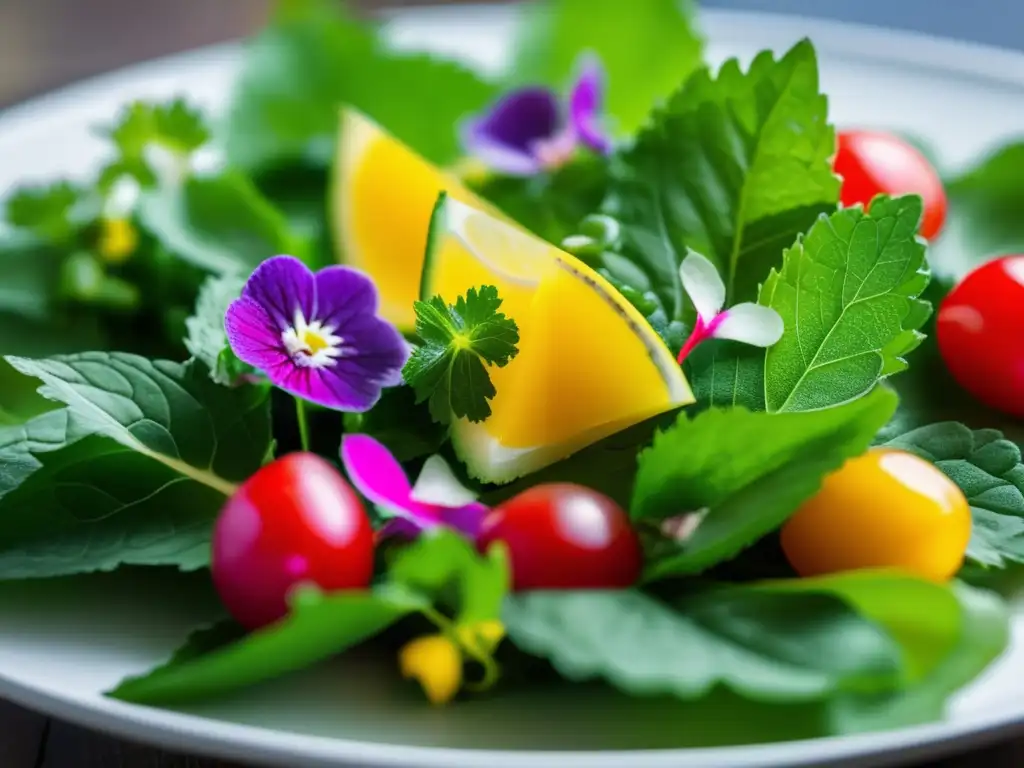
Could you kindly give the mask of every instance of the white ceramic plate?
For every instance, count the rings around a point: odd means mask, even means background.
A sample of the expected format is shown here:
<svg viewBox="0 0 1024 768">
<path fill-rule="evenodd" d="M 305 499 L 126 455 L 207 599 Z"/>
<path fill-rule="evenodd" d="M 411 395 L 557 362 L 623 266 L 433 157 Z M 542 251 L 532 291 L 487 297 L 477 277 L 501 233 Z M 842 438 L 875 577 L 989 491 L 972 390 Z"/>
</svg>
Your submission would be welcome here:
<svg viewBox="0 0 1024 768">
<path fill-rule="evenodd" d="M 758 746 L 677 748 L 688 743 L 716 744 L 715 725 L 650 702 L 584 697 L 556 688 L 544 694 L 467 702 L 449 710 L 431 709 L 394 678 L 393 659 L 346 658 L 305 673 L 254 688 L 241 695 L 180 711 L 142 708 L 103 698 L 101 691 L 165 658 L 193 626 L 217 613 L 216 602 L 198 576 L 192 585 L 159 573 L 131 573 L 0 587 L 0 697 L 91 727 L 176 750 L 280 766 L 396 766 L 446 768 L 531 766 L 656 768 L 662 766 L 768 766 L 908 761 L 990 740 L 1024 724 L 1024 612 L 1017 617 L 1012 647 L 983 677 L 953 700 L 944 723 L 862 736 L 784 742 Z M 782 50 L 805 35 L 817 44 L 833 119 L 841 125 L 880 126 L 920 135 L 939 151 L 946 165 L 960 165 L 1024 129 L 1024 55 L 888 31 L 795 18 L 707 12 L 704 19 L 714 61 L 736 54 L 747 60 L 761 47 Z M 181 93 L 214 109 L 223 104 L 239 59 L 236 47 L 223 47 L 158 61 L 83 83 L 9 111 L 0 117 L 0 194 L 19 182 L 86 173 L 100 160 L 104 145 L 88 132 L 91 125 L 108 121 L 123 102 L 136 98 L 162 98 Z M 393 20 L 395 44 L 455 53 L 494 70 L 503 66 L 513 18 L 508 8 L 408 11 Z M 782 737 L 787 716 L 783 708 L 776 721 L 764 722 L 765 740 Z M 393 666 L 391 675 L 375 669 L 382 663 Z"/>
</svg>

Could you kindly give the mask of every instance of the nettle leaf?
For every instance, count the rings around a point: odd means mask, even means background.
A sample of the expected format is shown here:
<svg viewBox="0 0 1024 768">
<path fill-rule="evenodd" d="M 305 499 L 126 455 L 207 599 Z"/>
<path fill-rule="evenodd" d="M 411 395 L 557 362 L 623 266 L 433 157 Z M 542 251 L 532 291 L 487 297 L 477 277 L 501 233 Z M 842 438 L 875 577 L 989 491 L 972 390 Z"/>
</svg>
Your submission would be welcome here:
<svg viewBox="0 0 1024 768">
<path fill-rule="evenodd" d="M 786 329 L 780 341 L 766 351 L 737 350 L 736 344 L 713 345 L 694 357 L 688 368 L 697 397 L 712 404 L 729 402 L 771 412 L 814 410 L 846 402 L 871 390 L 879 381 L 908 368 L 904 356 L 918 346 L 924 337 L 920 330 L 932 312 L 930 303 L 918 299 L 929 283 L 924 244 L 915 236 L 922 209 L 919 197 L 911 196 L 895 199 L 879 196 L 871 203 L 869 215 L 857 206 L 823 217 L 784 254 L 782 270 L 772 270 L 760 291 L 759 302 L 778 311 Z"/>
<path fill-rule="evenodd" d="M 682 543 L 664 537 L 650 548 L 646 578 L 653 579 L 699 572 L 730 558 L 762 536 L 778 528 L 803 502 L 818 490 L 824 477 L 867 449 L 878 430 L 892 417 L 899 399 L 890 391 L 881 389 L 845 405 L 813 412 L 776 414 L 750 412 L 742 408 L 706 410 L 694 417 L 682 413 L 675 425 L 655 435 L 653 445 L 640 454 L 630 510 L 633 520 L 655 522 L 691 512 L 702 516 L 694 532 Z"/>
<path fill-rule="evenodd" d="M 279 622 L 247 635 L 231 622 L 200 630 L 166 663 L 141 676 L 127 678 L 106 694 L 111 697 L 137 703 L 165 705 L 215 697 L 249 685 L 310 666 L 374 636 L 423 605 L 412 596 L 383 588 L 375 591 L 323 594 L 314 589 L 302 589 L 291 598 L 291 614 Z"/>
<path fill-rule="evenodd" d="M 217 275 L 249 273 L 264 260 L 277 254 L 288 254 L 304 260 L 309 258 L 310 242 L 293 233 L 285 216 L 270 203 L 248 177 L 236 171 L 227 171 L 219 175 L 187 178 L 181 185 L 167 185 L 141 196 L 138 209 L 139 223 L 169 251 L 190 264 Z"/>
<path fill-rule="evenodd" d="M 460 64 L 424 54 L 392 50 L 382 41 L 373 25 L 359 23 L 344 13 L 341 4 L 327 0 L 291 0 L 281 6 L 273 22 L 249 45 L 229 110 L 227 148 L 230 162 L 247 170 L 291 159 L 309 159 L 326 166 L 334 146 L 340 103 L 349 104 L 374 119 L 396 137 L 436 163 L 452 163 L 459 155 L 458 135 L 453 128 L 460 118 L 485 106 L 495 94 L 494 86 Z"/>
<path fill-rule="evenodd" d="M 590 53 L 599 57 L 608 75 L 606 106 L 612 125 L 621 134 L 631 134 L 641 125 L 653 106 L 665 98 L 702 63 L 703 39 L 695 24 L 696 9 L 690 0 L 647 0 L 643 3 L 626 6 L 614 1 L 584 2 L 577 0 L 560 0 L 526 7 L 527 16 L 520 28 L 515 47 L 515 57 L 509 73 L 517 82 L 525 84 L 547 83 L 557 88 L 565 88 L 572 77 L 580 55 Z"/>
<path fill-rule="evenodd" d="M 184 340 L 184 344 L 189 353 L 209 369 L 211 378 L 218 384 L 231 385 L 243 374 L 252 372 L 253 368 L 240 361 L 230 348 L 224 327 L 224 318 L 229 304 L 239 297 L 246 281 L 242 275 L 210 276 L 201 286 L 196 302 L 195 313 L 185 321 L 187 335 Z"/>
<path fill-rule="evenodd" d="M 729 303 L 755 299 L 759 282 L 781 262 L 782 249 L 809 228 L 819 214 L 835 208 L 841 181 L 832 173 L 831 158 L 835 150 L 835 131 L 827 121 L 827 100 L 819 91 L 816 55 L 809 41 L 802 41 L 778 61 L 767 51 L 758 55 L 745 74 L 735 59 L 724 63 L 715 79 L 706 69 L 698 72 L 658 111 L 636 140 L 613 164 L 613 179 L 601 212 L 621 222 L 620 239 L 614 250 L 644 272 L 672 319 L 683 319 L 685 301 L 677 269 L 690 247 L 715 262 L 727 286 Z"/>
<path fill-rule="evenodd" d="M 958 422 L 944 422 L 918 428 L 888 440 L 884 445 L 911 452 L 933 463 L 959 486 L 970 504 L 973 519 L 972 534 L 967 553 L 968 558 L 982 566 L 1004 568 L 1010 563 L 1024 563 L 1024 468 L 1019 447 L 994 429 L 972 430 Z"/>
<path fill-rule="evenodd" d="M 865 571 L 821 578 L 709 587 L 670 604 L 634 590 L 614 591 L 538 592 L 514 595 L 506 601 L 503 617 L 510 640 L 523 651 L 549 660 L 566 679 L 579 682 L 600 679 L 634 696 L 667 694 L 690 700 L 701 699 L 721 685 L 748 699 L 777 704 L 805 701 L 844 702 L 847 722 L 852 726 L 875 706 L 916 690 L 917 699 L 907 710 L 929 712 L 952 691 L 934 681 L 952 678 L 950 667 L 958 666 L 964 683 L 992 660 L 992 646 L 1005 645 L 1006 631 L 997 631 L 983 654 L 964 643 L 973 615 L 961 584 L 942 585 L 896 573 Z"/>
<path fill-rule="evenodd" d="M 0 429 L 0 535 L 0 578 L 27 578 L 112 569 L 122 564 L 175 565 L 185 570 L 203 567 L 209 563 L 209 539 L 213 522 L 227 495 L 262 465 L 271 443 L 269 391 L 263 387 L 224 388 L 213 383 L 204 365 L 153 361 L 127 354 L 93 352 L 38 360 L 7 358 L 16 371 L 42 380 L 41 395 L 68 407 L 39 416 L 21 426 Z"/>
</svg>

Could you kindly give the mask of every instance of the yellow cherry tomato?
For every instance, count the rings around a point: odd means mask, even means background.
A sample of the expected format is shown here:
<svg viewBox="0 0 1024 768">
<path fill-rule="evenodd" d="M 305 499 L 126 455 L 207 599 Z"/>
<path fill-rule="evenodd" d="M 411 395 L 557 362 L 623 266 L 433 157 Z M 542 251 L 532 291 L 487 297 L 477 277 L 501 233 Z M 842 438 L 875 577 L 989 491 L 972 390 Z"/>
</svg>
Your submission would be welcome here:
<svg viewBox="0 0 1024 768">
<path fill-rule="evenodd" d="M 790 563 L 801 576 L 808 577 L 863 568 L 897 568 L 939 582 L 948 580 L 960 569 L 971 533 L 970 506 L 958 486 L 931 463 L 904 451 L 879 447 L 848 461 L 842 468 L 825 478 L 820 492 L 805 502 L 781 529 L 781 544 Z"/>
</svg>

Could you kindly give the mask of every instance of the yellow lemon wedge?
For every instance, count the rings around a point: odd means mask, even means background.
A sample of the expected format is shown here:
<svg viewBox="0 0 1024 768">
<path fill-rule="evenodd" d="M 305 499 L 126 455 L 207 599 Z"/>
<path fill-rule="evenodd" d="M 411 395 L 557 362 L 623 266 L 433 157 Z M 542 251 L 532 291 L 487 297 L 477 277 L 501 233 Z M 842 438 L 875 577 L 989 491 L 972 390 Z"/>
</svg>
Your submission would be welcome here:
<svg viewBox="0 0 1024 768">
<path fill-rule="evenodd" d="M 431 212 L 441 191 L 446 191 L 453 197 L 486 209 L 486 204 L 477 198 L 453 175 L 434 166 L 358 111 L 346 107 L 342 109 L 331 187 L 330 216 L 338 261 L 363 270 L 375 280 L 380 296 L 380 314 L 402 331 L 412 331 L 415 320 L 413 303 L 419 296 L 420 279 Z"/>
<path fill-rule="evenodd" d="M 432 217 L 422 278 L 421 299 L 439 295 L 450 304 L 472 287 L 495 285 L 503 302 L 500 310 L 516 321 L 520 332 L 519 354 L 505 367 L 488 369 L 497 393 L 491 403 L 492 415 L 483 422 L 453 421 L 452 445 L 475 478 L 499 484 L 543 468 L 600 439 L 667 410 L 693 402 L 691 389 L 672 353 L 639 312 L 601 276 L 573 256 L 481 210 L 443 195 Z"/>
</svg>

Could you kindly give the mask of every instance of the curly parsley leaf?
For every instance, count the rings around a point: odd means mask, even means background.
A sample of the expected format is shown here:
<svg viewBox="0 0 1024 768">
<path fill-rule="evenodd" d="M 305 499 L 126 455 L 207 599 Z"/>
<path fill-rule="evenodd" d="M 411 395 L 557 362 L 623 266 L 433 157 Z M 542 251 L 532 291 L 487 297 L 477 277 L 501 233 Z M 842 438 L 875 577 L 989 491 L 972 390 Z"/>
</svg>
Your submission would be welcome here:
<svg viewBox="0 0 1024 768">
<path fill-rule="evenodd" d="M 970 505 L 973 519 L 972 534 L 966 556 L 975 563 L 985 567 L 1005 568 L 1011 563 L 1024 563 L 1024 468 L 1019 447 L 994 429 L 972 430 L 961 423 L 949 421 L 917 428 L 888 440 L 884 445 L 909 451 L 933 463 L 961 488 Z"/>
<path fill-rule="evenodd" d="M 809 41 L 802 41 L 779 60 L 768 50 L 758 55 L 744 73 L 736 59 L 725 63 L 714 78 L 708 69 L 697 72 L 653 117 L 632 145 L 615 158 L 609 192 L 600 212 L 620 223 L 615 250 L 634 273 L 638 268 L 662 301 L 670 320 L 683 320 L 686 302 L 678 276 L 678 266 L 690 248 L 714 261 L 727 286 L 729 304 L 753 299 L 770 268 L 780 265 L 783 250 L 822 213 L 836 208 L 841 180 L 832 171 L 831 158 L 835 150 L 835 130 L 827 121 L 827 98 L 819 90 L 816 54 Z M 626 273 L 621 274 L 623 281 L 637 287 Z"/>
<path fill-rule="evenodd" d="M 822 218 L 784 254 L 781 270 L 772 269 L 760 291 L 759 302 L 779 312 L 786 330 L 780 341 L 766 351 L 726 342 L 701 345 L 688 362 L 688 373 L 699 401 L 712 404 L 742 404 L 753 410 L 775 412 L 812 410 L 850 401 L 871 390 L 879 381 L 908 368 L 904 356 L 917 347 L 924 337 L 920 330 L 931 314 L 931 304 L 919 299 L 929 281 L 924 246 L 915 235 L 922 208 L 916 195 L 895 199 L 879 196 L 872 203 L 868 214 L 859 207 L 844 209 Z"/>
<path fill-rule="evenodd" d="M 66 181 L 61 181 L 50 184 L 20 187 L 8 198 L 6 204 L 6 221 L 12 226 L 32 234 L 45 242 L 64 244 L 74 240 L 81 224 L 76 215 L 85 198 L 85 190 L 79 186 Z"/>
<path fill-rule="evenodd" d="M 674 426 L 655 435 L 652 446 L 640 453 L 630 511 L 634 520 L 656 522 L 687 513 L 698 514 L 696 529 L 682 542 L 660 537 L 650 548 L 647 578 L 652 579 L 699 572 L 730 558 L 761 537 L 778 528 L 799 505 L 818 490 L 824 477 L 869 447 L 876 433 L 893 416 L 898 398 L 891 392 L 881 388 L 846 405 L 811 412 L 778 414 L 750 412 L 742 408 L 704 410 L 693 418 L 683 412 Z"/>
<path fill-rule="evenodd" d="M 262 465 L 271 443 L 269 389 L 262 387 L 225 388 L 212 382 L 203 364 L 151 361 L 131 354 L 90 352 L 43 359 L 7 358 L 19 373 L 41 379 L 40 395 L 68 407 L 39 416 L 23 425 L 0 430 L 0 578 L 34 578 L 110 569 L 122 564 L 177 566 L 185 570 L 207 566 L 211 528 L 225 497 Z"/>
<path fill-rule="evenodd" d="M 447 305 L 439 295 L 425 301 L 415 302 L 416 331 L 423 344 L 414 350 L 403 371 L 404 378 L 415 390 L 418 402 L 429 401 L 430 414 L 438 423 L 448 424 L 453 416 L 475 422 L 484 421 L 491 413 L 489 402 L 497 393 L 484 364 L 505 367 L 518 353 L 519 332 L 516 322 L 498 310 L 502 302 L 494 285 L 470 289 L 452 305 Z"/>
<path fill-rule="evenodd" d="M 608 76 L 606 108 L 616 131 L 625 135 L 632 134 L 644 121 L 653 106 L 664 99 L 702 63 L 704 40 L 696 27 L 694 3 L 689 0 L 648 0 L 625 7 L 614 0 L 558 0 L 526 6 L 526 22 L 520 26 L 515 48 L 515 56 L 510 72 L 517 82 L 525 84 L 545 83 L 557 88 L 567 88 L 581 54 L 592 53 L 599 57 Z"/>
</svg>

